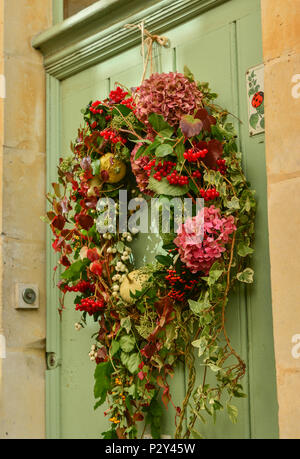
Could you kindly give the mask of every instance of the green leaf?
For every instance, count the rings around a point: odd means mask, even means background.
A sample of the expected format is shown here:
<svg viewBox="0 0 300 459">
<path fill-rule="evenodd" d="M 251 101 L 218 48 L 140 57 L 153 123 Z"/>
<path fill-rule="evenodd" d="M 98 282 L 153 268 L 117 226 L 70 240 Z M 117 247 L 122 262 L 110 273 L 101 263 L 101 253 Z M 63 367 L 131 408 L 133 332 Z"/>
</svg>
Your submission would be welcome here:
<svg viewBox="0 0 300 459">
<path fill-rule="evenodd" d="M 194 76 L 190 69 L 185 65 L 184 68 L 184 75 L 188 80 L 192 82 L 193 80 L 194 82 Z"/>
<path fill-rule="evenodd" d="M 87 265 L 91 262 L 87 259 L 83 260 L 79 260 L 72 264 L 66 271 L 61 274 L 61 278 L 65 280 L 72 281 L 73 281 L 77 280 L 80 276 L 81 272 L 84 271 L 87 266 Z"/>
<path fill-rule="evenodd" d="M 238 245 L 238 255 L 242 256 L 240 257 L 245 257 L 253 253 L 254 251 L 254 249 L 253 249 L 244 243 L 242 242 L 241 241 Z"/>
<path fill-rule="evenodd" d="M 120 323 L 121 327 L 125 329 L 128 335 L 131 329 L 131 320 L 129 315 L 128 317 L 124 318 L 122 318 Z"/>
<path fill-rule="evenodd" d="M 151 176 L 149 180 L 149 183 L 148 188 L 153 191 L 157 194 L 159 195 L 174 196 L 181 196 L 186 194 L 188 190 L 188 185 L 184 186 L 180 186 L 170 185 L 167 179 L 165 178 L 164 178 L 160 181 L 158 181 Z"/>
<path fill-rule="evenodd" d="M 155 155 L 160 158 L 163 157 L 173 154 L 173 149 L 171 145 L 165 144 L 160 144 L 162 145 L 158 146 L 155 152 Z"/>
<path fill-rule="evenodd" d="M 192 346 L 198 349 L 198 356 L 200 357 L 205 352 L 207 345 L 207 339 L 205 337 L 201 337 L 201 338 L 192 342 Z"/>
<path fill-rule="evenodd" d="M 131 352 L 134 348 L 135 344 L 135 339 L 131 336 L 124 335 L 126 336 L 122 336 L 120 340 L 120 346 L 122 350 L 123 351 L 127 353 Z"/>
<path fill-rule="evenodd" d="M 120 343 L 118 341 L 114 340 L 113 340 L 111 344 L 111 351 L 110 353 L 112 357 L 119 351 L 120 347 Z"/>
<path fill-rule="evenodd" d="M 127 362 L 127 365 L 126 365 L 130 373 L 133 374 L 137 372 L 138 372 L 138 366 L 139 366 L 141 362 L 141 358 L 139 353 L 135 353 L 131 354 Z"/>
<path fill-rule="evenodd" d="M 259 120 L 259 115 L 256 113 L 250 116 L 249 122 L 252 128 L 255 129 L 256 129 L 257 124 Z"/>
<path fill-rule="evenodd" d="M 265 129 L 265 120 L 263 117 L 260 122 L 260 125 L 262 129 Z"/>
<path fill-rule="evenodd" d="M 100 171 L 100 159 L 99 159 L 92 161 L 92 167 L 93 175 L 99 175 Z"/>
<path fill-rule="evenodd" d="M 228 403 L 227 404 L 227 411 L 230 419 L 233 424 L 236 424 L 237 422 L 238 411 L 237 407 Z"/>
<path fill-rule="evenodd" d="M 145 151 L 145 147 L 143 144 L 137 151 L 135 155 L 135 158 L 136 160 L 142 156 L 143 156 L 143 155 Z"/>
<path fill-rule="evenodd" d="M 254 273 L 253 269 L 249 268 L 246 268 L 244 271 L 237 274 L 237 278 L 240 282 L 249 283 L 253 283 L 253 279 Z"/>
<path fill-rule="evenodd" d="M 94 409 L 96 409 L 103 404 L 106 398 L 107 392 L 110 387 L 111 377 L 113 371 L 113 367 L 109 361 L 107 362 L 103 362 L 97 365 L 95 370 L 94 377 L 95 378 L 94 393 L 95 398 L 101 398 L 96 403 Z"/>
<path fill-rule="evenodd" d="M 221 268 L 221 265 L 218 263 L 214 263 L 209 272 L 208 283 L 209 286 L 211 286 L 216 283 L 216 281 L 220 278 L 223 273 L 223 269 L 219 269 Z"/>
<path fill-rule="evenodd" d="M 171 130 L 173 131 L 172 127 L 166 122 L 162 116 L 155 113 L 153 113 L 149 115 L 148 120 L 156 132 L 158 132 L 158 133 L 166 129 Z"/>
<path fill-rule="evenodd" d="M 189 299 L 188 301 L 190 308 L 194 314 L 199 315 L 202 311 L 207 309 L 211 307 L 211 305 L 209 301 L 208 300 L 208 291 L 206 296 L 205 294 L 205 296 L 204 300 L 197 301 L 191 300 Z"/>
<path fill-rule="evenodd" d="M 241 209 L 240 208 L 240 203 L 238 198 L 234 196 L 235 197 L 232 197 L 231 201 L 227 201 L 226 205 L 228 209 L 233 210 Z"/>
<path fill-rule="evenodd" d="M 170 266 L 170 265 L 172 262 L 172 258 L 170 256 L 166 255 L 167 256 L 163 255 L 158 255 L 155 257 L 157 261 L 161 264 L 165 266 Z"/>
</svg>

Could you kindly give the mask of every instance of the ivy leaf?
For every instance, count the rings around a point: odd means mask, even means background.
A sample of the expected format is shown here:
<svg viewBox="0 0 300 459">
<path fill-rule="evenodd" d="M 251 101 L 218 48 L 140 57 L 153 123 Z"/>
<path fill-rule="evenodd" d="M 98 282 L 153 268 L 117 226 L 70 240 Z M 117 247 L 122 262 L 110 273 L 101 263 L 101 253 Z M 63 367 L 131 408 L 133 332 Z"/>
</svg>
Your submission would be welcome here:
<svg viewBox="0 0 300 459">
<path fill-rule="evenodd" d="M 129 315 L 128 317 L 124 318 L 122 318 L 120 323 L 121 327 L 125 329 L 128 335 L 131 329 L 131 320 Z"/>
<path fill-rule="evenodd" d="M 158 146 L 155 152 L 155 155 L 158 157 L 164 157 L 170 155 L 174 153 L 173 150 L 172 146 L 167 144 L 160 144 L 162 145 Z"/>
<path fill-rule="evenodd" d="M 186 138 L 190 138 L 195 136 L 199 134 L 202 130 L 203 129 L 203 125 L 202 121 L 196 118 L 195 118 L 191 115 L 186 115 L 181 118 L 180 125 L 180 127 L 182 131 Z"/>
<path fill-rule="evenodd" d="M 233 424 L 235 424 L 237 423 L 238 411 L 237 407 L 228 403 L 227 404 L 227 411 L 230 419 Z"/>
<path fill-rule="evenodd" d="M 120 340 L 120 346 L 123 351 L 128 353 L 132 351 L 135 345 L 135 341 L 133 337 L 132 336 L 128 336 L 124 335 L 126 336 L 122 336 Z"/>
<path fill-rule="evenodd" d="M 240 209 L 240 204 L 239 199 L 235 196 L 229 201 L 227 201 L 226 206 L 228 209 L 232 210 L 236 210 Z"/>
<path fill-rule="evenodd" d="M 212 286 L 220 277 L 223 273 L 223 269 L 219 269 L 221 268 L 221 265 L 217 263 L 214 263 L 209 272 L 208 283 L 209 286 Z"/>
<path fill-rule="evenodd" d="M 198 349 L 198 355 L 199 357 L 204 354 L 205 351 L 207 346 L 207 341 L 205 337 L 201 337 L 201 338 L 192 342 L 192 346 Z"/>
<path fill-rule="evenodd" d="M 158 181 L 151 176 L 149 180 L 148 188 L 156 193 L 156 194 L 170 196 L 181 196 L 187 193 L 188 189 L 188 185 L 182 186 L 169 185 L 168 179 L 164 178 L 160 181 Z"/>
<path fill-rule="evenodd" d="M 204 299 L 199 301 L 190 300 L 190 298 L 188 301 L 190 308 L 194 314 L 198 315 L 204 310 L 210 308 L 211 305 L 208 299 L 208 291 Z"/>
<path fill-rule="evenodd" d="M 253 269 L 249 268 L 246 268 L 244 271 L 237 274 L 237 278 L 240 282 L 249 283 L 253 283 L 253 279 L 254 273 Z"/>
<path fill-rule="evenodd" d="M 244 243 L 242 242 L 241 241 L 238 245 L 238 253 L 241 257 L 245 257 L 253 253 L 254 251 L 254 249 L 253 249 Z"/>
</svg>

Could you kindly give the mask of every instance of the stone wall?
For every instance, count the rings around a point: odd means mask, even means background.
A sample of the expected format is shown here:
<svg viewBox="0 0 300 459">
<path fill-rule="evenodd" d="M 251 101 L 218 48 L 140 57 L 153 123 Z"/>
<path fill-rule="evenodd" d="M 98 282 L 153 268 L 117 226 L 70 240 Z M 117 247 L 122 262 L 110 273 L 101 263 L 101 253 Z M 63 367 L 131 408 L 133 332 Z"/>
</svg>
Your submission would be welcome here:
<svg viewBox="0 0 300 459">
<path fill-rule="evenodd" d="M 0 438 L 43 438 L 45 434 L 45 242 L 45 227 L 39 218 L 45 211 L 45 76 L 41 55 L 31 47 L 31 40 L 34 35 L 51 26 L 52 16 L 52 0 L 0 0 L 1 24 L 4 18 L 4 40 L 0 40 L 0 50 L 1 56 L 0 73 L 4 74 L 6 82 L 6 99 L 0 99 L 0 120 L 3 130 L 0 146 L 1 152 L 1 166 L 2 197 L 0 203 L 1 212 L 0 263 L 1 277 L 0 290 L 0 334 L 4 335 L 6 340 L 6 359 L 0 359 L 1 370 L 0 377 L 1 384 L 0 403 Z M 17 283 L 38 284 L 40 293 L 40 308 L 36 311 L 24 311 L 16 310 L 15 287 Z M 1 117 L 3 108 L 5 115 L 4 125 Z"/>
<path fill-rule="evenodd" d="M 300 314 L 300 246 L 299 242 L 300 220 L 300 156 L 299 152 L 300 138 L 300 39 L 300 0 L 262 0 L 262 12 L 263 46 L 265 66 L 266 151 L 268 186 L 268 206 L 272 293 L 275 350 L 279 412 L 280 438 L 300 438 L 300 344 Z"/>
</svg>

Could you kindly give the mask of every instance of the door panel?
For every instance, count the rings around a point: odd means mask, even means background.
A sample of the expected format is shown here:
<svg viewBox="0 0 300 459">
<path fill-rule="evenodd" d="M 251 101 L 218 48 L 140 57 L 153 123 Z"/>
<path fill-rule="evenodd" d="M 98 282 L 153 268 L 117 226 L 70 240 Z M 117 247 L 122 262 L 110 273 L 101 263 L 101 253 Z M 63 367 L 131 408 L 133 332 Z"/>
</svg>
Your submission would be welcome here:
<svg viewBox="0 0 300 459">
<path fill-rule="evenodd" d="M 196 428 L 209 438 L 277 437 L 277 412 L 273 344 L 269 268 L 266 199 L 266 181 L 264 147 L 264 135 L 260 135 L 250 138 L 248 132 L 245 74 L 248 67 L 262 63 L 260 19 L 260 2 L 256 0 L 233 0 L 165 33 L 171 41 L 171 48 L 156 51 L 156 62 L 158 71 L 183 71 L 183 66 L 187 64 L 200 81 L 209 81 L 212 89 L 220 94 L 218 102 L 243 121 L 243 125 L 233 119 L 240 136 L 245 168 L 253 187 L 257 190 L 258 205 L 256 254 L 253 260 L 256 273 L 255 285 L 247 291 L 241 288 L 232 294 L 227 313 L 227 327 L 234 346 L 247 362 L 247 374 L 243 382 L 245 390 L 249 395 L 248 399 L 241 399 L 237 405 L 240 411 L 238 425 L 232 425 L 225 414 L 221 414 L 215 426 L 210 422 Z M 101 432 L 108 429 L 108 420 L 103 415 L 105 406 L 93 412 L 93 378 L 94 364 L 89 361 L 88 354 L 91 343 L 90 337 L 97 328 L 91 321 L 85 330 L 75 332 L 74 323 L 78 321 L 79 313 L 75 312 L 70 296 L 61 320 L 61 352 L 62 356 L 60 389 L 61 393 L 61 405 L 60 410 L 62 438 L 99 438 Z M 63 81 L 61 85 L 62 119 L 61 152 L 68 156 L 70 141 L 76 137 L 77 129 L 82 122 L 81 109 L 91 100 L 105 98 L 116 80 L 128 87 L 139 85 L 142 73 L 142 60 L 139 47 L 136 47 Z M 134 248 L 137 265 L 153 260 L 157 249 L 157 239 L 144 234 Z M 180 367 L 171 384 L 175 405 L 184 399 L 186 380 L 185 369 Z M 162 434 L 174 435 L 174 413 L 171 406 L 163 417 Z M 200 383 L 202 372 L 199 364 L 196 372 Z"/>
</svg>

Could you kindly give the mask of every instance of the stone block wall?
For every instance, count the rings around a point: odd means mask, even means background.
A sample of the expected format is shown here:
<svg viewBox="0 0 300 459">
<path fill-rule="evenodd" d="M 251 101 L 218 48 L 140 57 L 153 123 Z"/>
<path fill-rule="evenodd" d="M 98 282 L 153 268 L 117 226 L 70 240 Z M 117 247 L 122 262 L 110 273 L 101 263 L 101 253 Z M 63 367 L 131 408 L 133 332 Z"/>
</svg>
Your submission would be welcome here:
<svg viewBox="0 0 300 459">
<path fill-rule="evenodd" d="M 0 263 L 1 276 L 0 289 L 0 335 L 4 336 L 6 341 L 6 359 L 0 359 L 0 438 L 43 438 L 45 434 L 45 275 L 45 227 L 39 217 L 45 213 L 45 166 L 46 162 L 45 141 L 45 75 L 41 55 L 31 47 L 31 40 L 34 35 L 51 26 L 52 16 L 52 0 L 0 0 L 1 29 L 0 50 L 0 74 L 4 76 L 6 84 L 6 98 L 0 98 L 1 144 L 1 197 L 0 206 L 1 210 Z M 15 310 L 16 302 L 15 288 L 17 283 L 38 284 L 40 295 L 40 308 L 36 311 Z"/>
<path fill-rule="evenodd" d="M 300 438 L 300 289 L 300 242 L 299 238 L 300 226 L 300 98 L 300 0 L 262 0 L 262 15 L 263 47 L 265 67 L 266 154 L 268 185 L 268 207 L 270 254 L 275 351 L 279 413 L 280 438 Z"/>
</svg>

